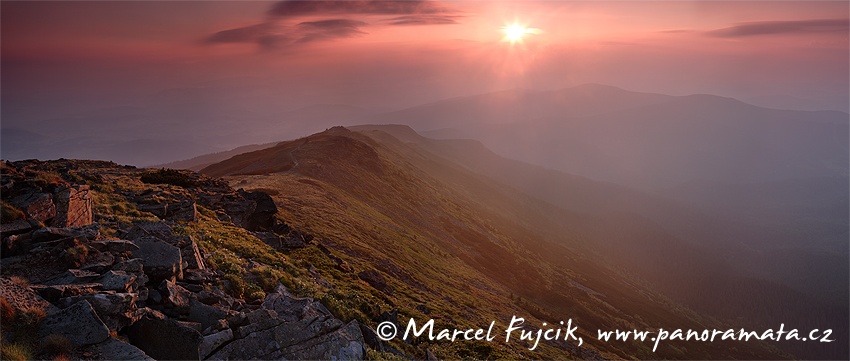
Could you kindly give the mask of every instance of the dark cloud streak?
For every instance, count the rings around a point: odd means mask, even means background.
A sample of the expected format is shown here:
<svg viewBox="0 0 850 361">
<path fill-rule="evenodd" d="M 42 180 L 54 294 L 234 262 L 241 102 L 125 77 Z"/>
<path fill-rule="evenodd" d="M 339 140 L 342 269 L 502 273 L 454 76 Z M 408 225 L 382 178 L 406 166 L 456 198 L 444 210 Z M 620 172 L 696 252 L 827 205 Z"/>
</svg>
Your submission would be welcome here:
<svg viewBox="0 0 850 361">
<path fill-rule="evenodd" d="M 387 24 L 392 25 L 442 25 L 459 24 L 457 20 L 461 16 L 453 15 L 429 15 L 408 15 L 391 18 L 387 20 Z"/>
<path fill-rule="evenodd" d="M 315 1 L 287 0 L 276 3 L 268 12 L 269 16 L 282 17 L 292 17 L 310 15 L 349 14 L 367 14 L 390 15 L 417 14 L 439 14 L 451 12 L 434 1 L 415 0 L 401 1 L 367 0 L 335 1 Z"/>
<path fill-rule="evenodd" d="M 814 20 L 786 21 L 770 21 L 742 23 L 731 27 L 710 31 L 705 34 L 710 36 L 730 38 L 741 37 L 764 35 L 783 34 L 797 34 L 827 32 L 847 32 L 850 27 L 850 20 L 846 19 L 818 19 Z"/>
</svg>

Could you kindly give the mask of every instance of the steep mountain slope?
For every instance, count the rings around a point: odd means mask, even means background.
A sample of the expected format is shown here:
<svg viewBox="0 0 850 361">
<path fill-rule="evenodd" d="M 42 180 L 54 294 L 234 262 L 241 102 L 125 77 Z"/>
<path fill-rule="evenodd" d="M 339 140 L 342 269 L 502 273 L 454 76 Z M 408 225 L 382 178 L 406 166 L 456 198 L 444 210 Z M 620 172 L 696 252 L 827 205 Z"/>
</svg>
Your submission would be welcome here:
<svg viewBox="0 0 850 361">
<path fill-rule="evenodd" d="M 824 179 L 817 183 L 810 181 L 785 182 L 773 187 L 750 186 L 734 192 L 714 186 L 695 187 L 693 191 L 678 190 L 676 194 L 681 200 L 675 201 L 610 183 L 601 182 L 501 157 L 474 140 L 436 140 L 421 136 L 405 125 L 362 125 L 348 128 L 380 140 L 388 134 L 411 146 L 415 146 L 542 200 L 568 210 L 601 215 L 628 213 L 645 216 L 678 238 L 688 242 L 707 257 L 716 259 L 722 269 L 729 269 L 731 273 L 753 276 L 784 284 L 834 305 L 843 306 L 848 302 L 846 242 L 847 230 L 847 185 L 834 178 Z M 822 204 L 835 204 L 825 209 L 829 213 L 824 215 Z M 741 207 L 741 203 L 749 205 L 749 209 Z M 661 254 L 657 249 L 649 253 Z"/>
<path fill-rule="evenodd" d="M 678 327 L 709 328 L 720 323 L 693 313 L 659 295 L 632 275 L 634 263 L 612 268 L 599 254 L 614 254 L 597 244 L 607 235 L 612 241 L 601 242 L 614 247 L 636 241 L 625 236 L 638 230 L 645 233 L 641 241 L 657 239 L 687 249 L 687 245 L 641 217 L 605 218 L 565 211 L 470 172 L 459 165 L 420 148 L 411 147 L 388 135 L 378 140 L 339 128 L 259 151 L 243 154 L 203 169 L 204 174 L 227 177 L 236 187 L 268 190 L 296 228 L 310 230 L 327 249 L 340 250 L 339 257 L 356 269 L 377 269 L 389 288 L 383 287 L 387 302 L 397 306 L 402 316 L 431 317 L 464 327 L 509 318 L 510 314 L 526 314 L 548 322 L 570 318 L 578 322 L 585 344 L 580 350 L 597 350 L 606 357 L 677 358 L 780 358 L 757 343 L 675 343 L 673 347 L 653 353 L 647 344 L 594 341 L 596 329 Z M 533 353 L 513 345 L 491 343 L 470 348 L 468 343 L 434 344 L 438 356 L 491 358 L 508 355 L 540 358 L 589 357 L 575 349 L 549 344 Z"/>
<path fill-rule="evenodd" d="M 786 227 L 761 227 L 734 221 L 710 212 L 700 211 L 679 203 L 609 183 L 599 182 L 500 157 L 487 149 L 479 142 L 468 140 L 435 140 L 422 137 L 407 126 L 392 125 L 350 127 L 386 144 L 392 144 L 394 139 L 402 140 L 407 147 L 416 147 L 562 208 L 591 215 L 572 225 L 571 229 L 589 236 L 606 261 L 625 267 L 651 282 L 655 288 L 689 306 L 716 316 L 733 319 L 743 319 L 770 326 L 778 313 L 795 323 L 811 325 L 836 317 L 847 320 L 845 309 L 848 299 L 847 257 L 809 247 L 788 247 L 798 242 L 802 234 Z M 707 294 L 725 294 L 723 298 L 703 297 Z M 812 304 L 818 304 L 818 311 L 812 311 Z M 754 242 L 764 238 L 769 242 Z"/>
</svg>

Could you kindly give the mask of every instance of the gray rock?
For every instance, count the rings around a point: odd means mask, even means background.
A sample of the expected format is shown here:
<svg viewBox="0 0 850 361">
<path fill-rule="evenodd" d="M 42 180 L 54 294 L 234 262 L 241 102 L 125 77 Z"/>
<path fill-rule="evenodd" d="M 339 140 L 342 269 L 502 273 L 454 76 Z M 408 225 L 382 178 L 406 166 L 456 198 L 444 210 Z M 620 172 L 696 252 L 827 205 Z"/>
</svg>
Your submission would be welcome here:
<svg viewBox="0 0 850 361">
<path fill-rule="evenodd" d="M 199 347 L 203 339 L 199 331 L 181 325 L 178 321 L 166 318 L 163 314 L 149 309 L 145 309 L 139 320 L 125 329 L 130 342 L 150 356 L 158 360 L 200 360 Z"/>
<path fill-rule="evenodd" d="M 132 251 L 133 258 L 140 258 L 144 265 L 145 274 L 156 284 L 164 280 L 169 280 L 174 281 L 182 278 L 182 259 L 180 249 L 164 242 L 159 239 L 151 237 L 142 237 L 133 241 L 138 246 L 140 250 Z"/>
<path fill-rule="evenodd" d="M 53 202 L 53 198 L 50 194 L 37 191 L 31 191 L 31 192 L 23 194 L 13 199 L 11 203 L 15 205 L 25 213 L 29 219 L 33 219 L 41 222 L 45 222 L 56 217 L 56 207 Z"/>
<path fill-rule="evenodd" d="M 284 322 L 284 320 L 279 319 L 276 312 L 272 310 L 262 309 L 262 308 L 246 314 L 247 324 L 237 329 L 237 337 L 242 338 L 255 332 L 269 329 L 277 326 Z"/>
<path fill-rule="evenodd" d="M 118 331 L 135 321 L 136 302 L 138 295 L 134 293 L 124 293 L 106 294 L 100 293 L 80 297 L 91 304 L 97 314 L 110 331 Z"/>
<path fill-rule="evenodd" d="M 225 329 L 225 330 L 205 336 L 199 347 L 199 352 L 201 359 L 205 359 L 211 353 L 222 345 L 232 340 L 234 336 L 231 329 Z"/>
<path fill-rule="evenodd" d="M 347 325 L 331 333 L 296 344 L 283 349 L 269 356 L 274 359 L 278 359 L 283 358 L 287 359 L 314 360 L 362 360 L 365 353 L 364 343 L 358 322 L 354 320 Z"/>
<path fill-rule="evenodd" d="M 164 301 L 160 292 L 154 289 L 148 289 L 148 298 L 152 303 L 156 304 L 160 304 Z"/>
<path fill-rule="evenodd" d="M 63 273 L 45 280 L 42 284 L 47 285 L 64 285 L 78 283 L 89 283 L 100 277 L 100 273 L 77 269 L 69 269 Z"/>
<path fill-rule="evenodd" d="M 136 281 L 137 277 L 135 275 L 122 271 L 117 271 L 111 270 L 101 276 L 101 278 L 97 281 L 102 284 L 104 290 L 121 292 L 136 291 Z"/>
<path fill-rule="evenodd" d="M 236 359 L 275 359 L 284 357 L 280 352 L 288 347 L 300 344 L 304 342 L 332 332 L 342 327 L 342 322 L 334 318 L 327 317 L 308 319 L 291 322 L 283 322 L 272 328 L 257 331 L 244 335 L 240 333 L 240 338 L 229 343 L 211 355 L 209 359 L 213 360 Z M 320 357 L 306 357 L 302 359 L 323 359 Z"/>
<path fill-rule="evenodd" d="M 178 203 L 173 203 L 167 204 L 165 219 L 174 221 L 191 222 L 197 221 L 198 217 L 198 213 L 196 203 L 191 200 L 184 200 Z"/>
<path fill-rule="evenodd" d="M 57 334 L 66 337 L 74 345 L 78 347 L 99 343 L 106 340 L 109 336 L 109 330 L 97 315 L 95 311 L 87 301 L 83 300 L 65 309 L 47 316 L 40 326 L 39 333 L 41 337 L 53 334 Z"/>
<path fill-rule="evenodd" d="M 83 227 L 73 228 L 51 227 L 42 227 L 33 232 L 32 236 L 33 242 L 48 242 L 61 239 L 74 238 L 92 240 L 97 237 L 100 229 L 100 225 L 96 223 L 91 224 Z"/>
<path fill-rule="evenodd" d="M 55 302 L 61 298 L 68 297 L 78 296 L 97 293 L 102 289 L 102 285 L 98 283 L 88 283 L 84 284 L 60 285 L 33 285 L 30 287 L 45 299 L 51 302 Z"/>
<path fill-rule="evenodd" d="M 18 310 L 28 308 L 43 308 L 48 314 L 60 311 L 59 309 L 51 304 L 46 300 L 31 289 L 17 284 L 6 278 L 0 278 L 0 296 L 8 301 L 13 308 Z"/>
<path fill-rule="evenodd" d="M 89 193 L 89 185 L 75 185 L 57 191 L 55 195 L 56 215 L 53 219 L 52 224 L 55 227 L 78 227 L 88 225 L 92 223 L 92 199 Z"/>
<path fill-rule="evenodd" d="M 99 241 L 93 241 L 88 244 L 95 249 L 102 252 L 130 252 L 140 249 L 133 242 L 126 240 L 103 240 Z"/>
<path fill-rule="evenodd" d="M 121 272 L 135 276 L 136 278 L 129 290 L 140 290 L 149 280 L 147 276 L 144 272 L 144 266 L 141 259 L 136 258 L 117 263 L 112 266 L 112 271 L 121 274 Z"/>
<path fill-rule="evenodd" d="M 163 297 L 163 303 L 166 307 L 171 308 L 178 312 L 178 313 L 185 314 L 189 313 L 190 309 L 190 301 L 191 293 L 187 290 L 171 281 L 165 279 L 160 286 L 159 289 Z"/>
<path fill-rule="evenodd" d="M 275 292 L 268 294 L 262 305 L 263 308 L 276 311 L 280 319 L 287 321 L 293 321 L 322 316 L 332 316 L 331 312 L 322 304 L 310 298 L 301 298 L 293 297 L 284 286 L 279 285 Z"/>
<path fill-rule="evenodd" d="M 109 360 L 140 360 L 153 361 L 155 360 L 138 348 L 130 344 L 121 341 L 112 337 L 109 337 L 103 342 L 82 348 L 83 353 L 90 354 L 92 355 L 92 359 Z"/>
<path fill-rule="evenodd" d="M 94 271 L 100 273 L 104 272 L 110 269 L 114 263 L 115 258 L 112 253 L 106 252 L 97 252 L 91 260 L 91 261 L 80 267 L 80 269 L 85 270 Z"/>
<path fill-rule="evenodd" d="M 205 265 L 200 251 L 198 247 L 196 242 L 190 238 L 189 244 L 183 247 L 181 251 L 184 262 L 186 262 L 186 268 L 190 269 L 203 270 L 205 269 Z"/>
<path fill-rule="evenodd" d="M 213 306 L 207 305 L 195 299 L 191 299 L 189 303 L 189 313 L 187 319 L 190 321 L 201 323 L 203 329 L 214 326 L 219 320 L 225 319 L 229 316 L 227 311 Z"/>
<path fill-rule="evenodd" d="M 0 225 L 0 234 L 4 237 L 11 235 L 15 235 L 24 233 L 28 232 L 34 228 L 32 224 L 25 220 L 17 220 L 10 223 L 7 223 Z"/>
</svg>

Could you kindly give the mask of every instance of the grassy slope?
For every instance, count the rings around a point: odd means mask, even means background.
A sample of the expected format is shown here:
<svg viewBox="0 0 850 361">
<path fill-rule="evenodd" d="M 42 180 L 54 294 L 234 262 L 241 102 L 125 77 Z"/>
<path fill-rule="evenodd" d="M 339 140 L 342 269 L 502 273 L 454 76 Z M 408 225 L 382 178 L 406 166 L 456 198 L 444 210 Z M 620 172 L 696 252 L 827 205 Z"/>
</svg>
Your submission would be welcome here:
<svg viewBox="0 0 850 361">
<path fill-rule="evenodd" d="M 389 297 L 370 290 L 370 295 L 400 309 L 400 314 L 425 319 L 432 317 L 462 326 L 482 326 L 494 319 L 506 323 L 512 313 L 550 322 L 572 318 L 580 327 L 584 339 L 605 356 L 616 358 L 775 358 L 780 356 L 755 344 L 727 344 L 669 343 L 654 354 L 649 351 L 650 344 L 592 343 L 597 328 L 624 328 L 653 329 L 659 327 L 706 328 L 717 324 L 679 307 L 623 276 L 623 271 L 602 266 L 588 246 L 593 240 L 576 230 L 586 216 L 564 211 L 482 178 L 428 152 L 407 146 L 391 137 L 378 141 L 343 129 L 332 130 L 268 149 L 237 156 L 203 170 L 212 175 L 234 174 L 230 179 L 234 186 L 249 189 L 273 189 L 284 219 L 296 228 L 310 231 L 359 271 L 375 268 L 382 272 L 396 291 Z M 551 346 L 531 353 L 516 344 L 494 343 L 479 345 L 467 342 L 432 346 L 440 357 L 500 357 L 565 358 L 565 349 Z M 342 285 L 351 279 L 328 266 L 318 270 Z M 422 303 L 434 311 L 427 317 L 414 308 Z"/>
</svg>

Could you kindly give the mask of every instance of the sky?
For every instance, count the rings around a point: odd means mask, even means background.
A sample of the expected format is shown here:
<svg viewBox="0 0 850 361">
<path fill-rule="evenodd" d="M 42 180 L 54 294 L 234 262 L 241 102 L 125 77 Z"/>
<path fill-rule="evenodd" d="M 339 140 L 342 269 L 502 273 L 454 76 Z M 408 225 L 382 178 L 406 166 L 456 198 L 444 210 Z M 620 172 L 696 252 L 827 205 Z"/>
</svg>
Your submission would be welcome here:
<svg viewBox="0 0 850 361">
<path fill-rule="evenodd" d="M 142 1 L 58 2 L 36 1 L 1 1 L 2 121 L 4 142 L 20 143 L 17 134 L 48 136 L 50 132 L 94 131 L 91 118 L 114 116 L 112 122 L 132 121 L 132 113 L 178 114 L 186 129 L 203 125 L 200 115 L 261 118 L 323 104 L 337 104 L 374 112 L 394 110 L 443 99 L 510 89 L 550 90 L 595 82 L 631 90 L 678 95 L 707 93 L 733 97 L 760 105 L 790 108 L 848 110 L 848 2 L 778 1 L 726 2 L 714 1 L 533 1 L 511 2 L 485 1 L 354 1 Z M 503 27 L 514 24 L 530 29 L 517 41 L 506 41 Z M 209 127 L 226 127 L 229 122 L 211 122 Z M 108 125 L 112 131 L 137 128 Z"/>
</svg>

